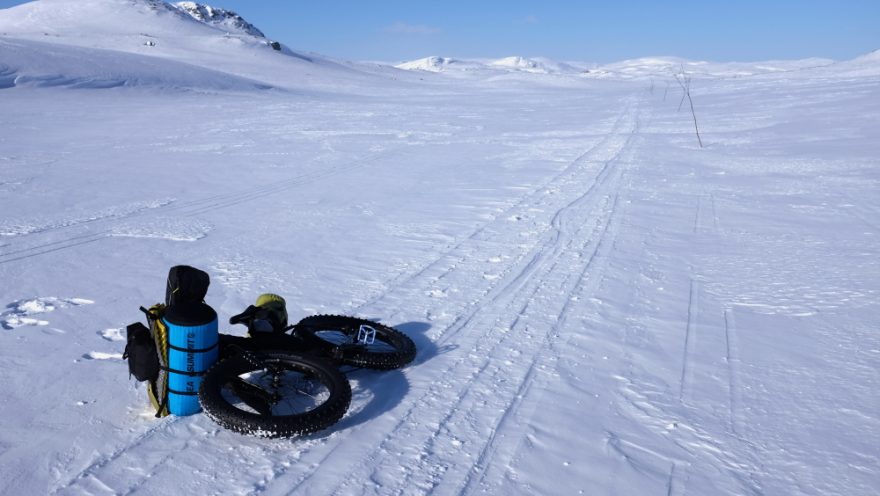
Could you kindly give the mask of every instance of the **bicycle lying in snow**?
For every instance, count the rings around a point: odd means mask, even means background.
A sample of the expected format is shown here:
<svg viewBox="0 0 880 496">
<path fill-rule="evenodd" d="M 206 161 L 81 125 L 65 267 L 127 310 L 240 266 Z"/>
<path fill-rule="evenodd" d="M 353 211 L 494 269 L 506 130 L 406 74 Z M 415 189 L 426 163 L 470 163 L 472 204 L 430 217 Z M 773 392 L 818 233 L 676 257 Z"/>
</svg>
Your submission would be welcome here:
<svg viewBox="0 0 880 496">
<path fill-rule="evenodd" d="M 339 367 L 343 365 L 383 370 L 399 368 L 411 362 L 416 354 L 415 343 L 404 334 L 380 323 L 354 317 L 334 315 L 318 315 L 304 318 L 294 325 L 288 325 L 284 299 L 272 294 L 261 295 L 256 304 L 230 319 L 230 324 L 245 324 L 249 330 L 247 338 L 217 332 L 216 312 L 201 301 L 207 291 L 207 274 L 191 267 L 177 265 L 169 273 L 166 303 L 142 310 L 147 316 L 149 328 L 140 323 L 128 325 L 128 341 L 124 356 L 129 362 L 129 372 L 139 380 L 148 382 L 148 395 L 159 417 L 166 415 L 189 415 L 201 410 L 219 425 L 240 433 L 265 437 L 287 437 L 315 432 L 326 428 L 340 420 L 350 405 L 352 393 L 347 379 Z"/>
<path fill-rule="evenodd" d="M 346 316 L 320 315 L 306 318 L 278 334 L 260 335 L 252 332 L 250 337 L 220 336 L 220 356 L 227 355 L 205 373 L 199 392 L 199 401 L 207 416 L 222 426 L 238 432 L 268 437 L 286 437 L 319 431 L 337 422 L 347 410 L 351 399 L 350 385 L 338 366 L 343 365 L 385 370 L 403 367 L 413 360 L 417 351 L 411 339 L 393 328 L 375 322 Z M 230 323 L 241 322 L 253 327 L 244 313 L 230 319 Z"/>
</svg>

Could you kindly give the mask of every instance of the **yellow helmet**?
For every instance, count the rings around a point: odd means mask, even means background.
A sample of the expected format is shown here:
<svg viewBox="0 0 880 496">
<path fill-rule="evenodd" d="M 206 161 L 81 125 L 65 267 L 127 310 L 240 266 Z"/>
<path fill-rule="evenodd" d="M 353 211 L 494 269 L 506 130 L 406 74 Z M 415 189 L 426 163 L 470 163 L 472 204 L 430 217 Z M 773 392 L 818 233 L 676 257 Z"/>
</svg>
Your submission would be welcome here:
<svg viewBox="0 0 880 496">
<path fill-rule="evenodd" d="M 256 306 L 265 309 L 266 313 L 271 315 L 270 319 L 275 321 L 272 326 L 277 330 L 287 327 L 288 323 L 288 315 L 286 309 L 286 303 L 283 297 L 270 293 L 260 294 L 256 301 Z"/>
</svg>

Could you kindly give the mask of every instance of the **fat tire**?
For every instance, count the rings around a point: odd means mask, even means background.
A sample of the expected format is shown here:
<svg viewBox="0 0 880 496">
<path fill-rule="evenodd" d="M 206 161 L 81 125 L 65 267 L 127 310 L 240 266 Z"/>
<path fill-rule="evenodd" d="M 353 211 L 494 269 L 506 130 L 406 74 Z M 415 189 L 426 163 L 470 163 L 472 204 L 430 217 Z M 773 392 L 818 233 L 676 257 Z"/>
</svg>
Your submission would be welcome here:
<svg viewBox="0 0 880 496">
<path fill-rule="evenodd" d="M 330 353 L 333 358 L 345 364 L 372 369 L 387 370 L 401 368 L 413 361 L 417 352 L 414 342 L 406 335 L 388 326 L 372 321 L 349 316 L 333 315 L 315 315 L 301 320 L 295 327 L 298 336 L 325 352 Z M 336 344 L 325 340 L 314 333 L 324 330 L 337 330 L 348 334 L 352 333 L 356 334 L 361 325 L 366 325 L 376 330 L 376 337 L 390 346 L 391 350 L 378 351 L 369 349 L 365 346 L 353 344 L 340 349 Z"/>
<path fill-rule="evenodd" d="M 269 438 L 285 438 L 317 432 L 334 424 L 342 418 L 351 403 L 351 387 L 344 375 L 335 366 L 321 358 L 282 351 L 262 351 L 257 353 L 246 352 L 226 358 L 214 364 L 205 374 L 198 394 L 200 403 L 206 416 L 224 428 L 243 434 Z M 267 362 L 310 375 L 328 389 L 329 397 L 314 409 L 302 413 L 286 415 L 263 415 L 242 410 L 229 403 L 220 392 L 230 380 L 246 373 L 261 370 Z"/>
</svg>

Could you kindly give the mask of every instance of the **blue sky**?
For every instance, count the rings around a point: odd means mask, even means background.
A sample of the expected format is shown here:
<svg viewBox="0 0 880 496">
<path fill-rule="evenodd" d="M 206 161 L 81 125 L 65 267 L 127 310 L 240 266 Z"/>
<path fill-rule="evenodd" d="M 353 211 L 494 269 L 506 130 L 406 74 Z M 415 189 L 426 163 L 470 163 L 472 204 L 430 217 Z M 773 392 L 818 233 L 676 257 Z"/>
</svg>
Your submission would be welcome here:
<svg viewBox="0 0 880 496">
<path fill-rule="evenodd" d="M 351 60 L 399 61 L 434 55 L 460 57 L 545 56 L 559 60 L 606 62 L 651 55 L 674 55 L 692 59 L 720 61 L 743 61 L 804 58 L 814 56 L 845 60 L 880 48 L 880 0 L 742 0 L 738 1 L 692 0 L 518 1 L 447 0 L 443 1 L 330 1 L 210 0 L 208 4 L 236 11 L 267 34 L 293 48 Z M 0 9 L 25 2 L 0 0 Z"/>
</svg>

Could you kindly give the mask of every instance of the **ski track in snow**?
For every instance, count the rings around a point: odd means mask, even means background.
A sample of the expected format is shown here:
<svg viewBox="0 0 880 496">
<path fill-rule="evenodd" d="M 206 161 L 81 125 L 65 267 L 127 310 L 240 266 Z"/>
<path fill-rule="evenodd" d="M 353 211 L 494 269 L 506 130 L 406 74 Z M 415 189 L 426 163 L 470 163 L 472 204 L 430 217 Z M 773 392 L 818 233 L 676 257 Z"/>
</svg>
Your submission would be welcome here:
<svg viewBox="0 0 880 496">
<path fill-rule="evenodd" d="M 598 280 L 602 272 L 594 267 L 599 247 L 612 245 L 608 237 L 626 161 L 623 157 L 637 131 L 639 117 L 635 102 L 629 104 L 605 140 L 577 159 L 556 181 L 524 199 L 514 210 L 546 209 L 546 190 L 557 191 L 554 200 L 559 206 L 545 232 L 534 236 L 539 241 L 507 270 L 497 284 L 486 290 L 481 298 L 462 309 L 463 316 L 437 335 L 436 344 L 440 347 L 455 343 L 459 357 L 438 376 L 464 378 L 455 382 L 444 380 L 432 385 L 418 398 L 407 399 L 410 406 L 386 436 L 357 455 L 365 462 L 342 485 L 330 490 L 329 494 L 351 494 L 365 481 L 374 481 L 374 490 L 389 494 L 405 494 L 413 488 L 428 493 L 442 485 L 449 494 L 472 489 L 478 475 L 493 463 L 496 440 L 507 419 L 515 416 L 536 375 L 544 372 L 547 366 L 540 357 L 549 348 L 567 314 L 568 305 L 587 280 Z M 481 234 L 496 227 L 490 242 L 505 245 L 505 238 L 517 238 L 517 228 L 503 220 L 484 227 L 437 260 L 456 260 L 435 278 L 426 278 L 430 265 L 394 290 L 411 295 L 420 286 L 480 273 L 466 266 L 481 261 L 461 254 L 486 252 Z M 310 475 L 297 474 L 291 480 L 280 476 L 267 487 L 311 493 L 329 490 L 309 487 Z M 463 439 L 486 439 L 483 446 L 462 446 Z M 474 410 L 493 411 L 483 419 L 471 416 Z M 467 281 L 456 280 L 448 285 L 461 288 Z M 401 453 L 409 462 L 402 468 L 398 460 Z M 558 204 L 568 195 L 574 196 L 568 203 Z M 325 461 L 314 465 L 319 471 Z M 498 219 L 509 218 L 503 212 Z M 344 456 L 354 456 L 347 449 Z M 526 368 L 511 365 L 528 364 Z M 462 337 L 465 330 L 470 337 Z"/>
<path fill-rule="evenodd" d="M 605 272 L 608 260 L 609 250 L 613 249 L 619 227 L 619 197 L 616 192 L 610 214 L 603 226 L 601 233 L 594 231 L 595 236 L 580 248 L 580 256 L 588 259 L 580 273 L 574 272 L 568 278 L 578 277 L 575 288 L 563 298 L 564 304 L 557 320 L 545 337 L 545 341 L 533 364 L 538 363 L 538 358 L 552 363 L 558 360 L 558 352 L 557 343 L 564 338 L 561 334 L 567 325 L 571 307 L 577 302 L 592 297 Z M 478 485 L 482 491 L 492 491 L 491 486 L 484 483 L 490 474 L 498 478 L 497 469 L 508 470 L 513 460 L 527 448 L 528 436 L 510 436 L 509 440 L 504 440 L 504 436 L 517 431 L 505 432 L 500 437 L 496 429 L 479 457 L 475 472 L 468 475 L 461 493 L 472 494 Z M 533 365 L 529 370 L 528 375 L 514 397 L 515 404 L 506 412 L 498 426 L 498 430 L 504 429 L 506 421 L 513 423 L 532 387 L 534 375 L 540 370 Z M 517 419 L 519 425 L 528 424 L 531 416 L 537 412 L 538 403 L 532 397 L 528 416 Z M 497 459 L 498 452 L 506 454 L 501 461 Z M 543 356 L 549 350 L 553 350 L 550 357 Z M 492 468 L 496 468 L 496 474 L 492 473 Z M 511 429 L 518 429 L 515 424 Z M 503 443 L 507 446 L 496 446 Z M 509 472 L 503 475 L 509 477 Z"/>
</svg>

